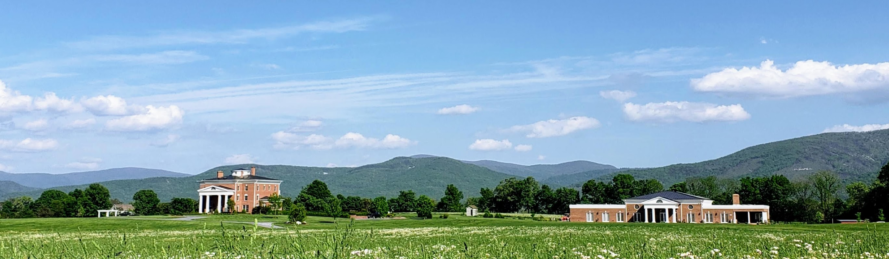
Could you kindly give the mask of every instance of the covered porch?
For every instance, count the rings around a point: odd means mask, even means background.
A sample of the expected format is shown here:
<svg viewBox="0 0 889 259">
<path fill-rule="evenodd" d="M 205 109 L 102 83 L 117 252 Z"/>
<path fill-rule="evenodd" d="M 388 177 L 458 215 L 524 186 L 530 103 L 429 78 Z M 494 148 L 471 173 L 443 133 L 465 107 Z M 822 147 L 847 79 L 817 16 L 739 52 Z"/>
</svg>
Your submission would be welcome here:
<svg viewBox="0 0 889 259">
<path fill-rule="evenodd" d="M 660 197 L 647 200 L 633 206 L 639 206 L 636 214 L 634 217 L 634 221 L 638 222 L 653 223 L 677 223 L 678 219 L 678 212 L 680 203 L 675 201 Z"/>
<path fill-rule="evenodd" d="M 198 190 L 199 196 L 199 202 L 198 213 L 209 213 L 213 212 L 218 213 L 229 212 L 231 208 L 228 208 L 228 200 L 234 196 L 234 190 L 220 186 L 209 186 L 202 189 Z"/>
</svg>

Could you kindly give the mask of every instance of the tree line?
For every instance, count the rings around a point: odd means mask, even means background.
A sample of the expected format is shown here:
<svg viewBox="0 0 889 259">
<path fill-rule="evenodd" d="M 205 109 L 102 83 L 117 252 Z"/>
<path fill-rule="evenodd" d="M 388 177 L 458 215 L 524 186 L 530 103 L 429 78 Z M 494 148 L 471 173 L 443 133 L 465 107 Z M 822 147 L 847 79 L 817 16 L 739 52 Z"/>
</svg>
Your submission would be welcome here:
<svg viewBox="0 0 889 259">
<path fill-rule="evenodd" d="M 113 206 L 108 189 L 100 184 L 91 184 L 84 190 L 76 189 L 68 193 L 57 190 L 50 190 L 44 191 L 38 199 L 34 200 L 28 196 L 10 198 L 0 204 L 0 218 L 20 218 L 43 217 L 94 217 L 98 215 L 97 210 L 109 209 Z"/>
<path fill-rule="evenodd" d="M 353 215 L 366 215 L 370 217 L 390 216 L 394 212 L 416 212 L 419 217 L 432 218 L 432 212 L 463 212 L 467 206 L 476 206 L 481 212 L 517 212 L 555 214 L 568 213 L 569 205 L 578 203 L 621 204 L 623 199 L 663 191 L 663 185 L 655 179 L 637 180 L 630 174 L 616 174 L 610 182 L 591 180 L 584 183 L 579 189 L 564 187 L 554 189 L 547 185 L 541 185 L 533 177 L 504 179 L 494 188 L 481 188 L 478 195 L 464 199 L 464 193 L 452 184 L 447 186 L 443 197 L 437 201 L 425 195 L 418 195 L 411 190 L 401 190 L 395 198 L 333 195 L 324 181 L 316 180 L 306 186 L 294 197 L 270 196 L 268 205 L 254 208 L 253 213 L 278 213 L 338 217 Z M 736 179 L 721 179 L 714 176 L 688 178 L 683 182 L 671 185 L 667 190 L 687 193 L 713 199 L 715 204 L 732 204 L 732 194 L 740 194 L 742 204 L 762 204 L 771 206 L 771 219 L 776 221 L 793 222 L 833 222 L 837 219 L 850 219 L 884 221 L 884 209 L 889 209 L 889 164 L 885 164 L 873 183 L 854 182 L 844 186 L 838 175 L 828 171 L 820 171 L 807 178 L 792 181 L 782 175 L 777 175 Z M 36 200 L 26 197 L 11 198 L 1 203 L 0 217 L 7 218 L 42 217 L 95 217 L 96 210 L 109 208 L 113 205 L 108 190 L 100 184 L 92 184 L 86 189 L 66 193 L 56 190 L 47 190 Z M 133 207 L 138 215 L 183 214 L 196 212 L 198 201 L 188 198 L 175 198 L 163 204 L 152 190 L 141 190 L 134 195 Z"/>
</svg>

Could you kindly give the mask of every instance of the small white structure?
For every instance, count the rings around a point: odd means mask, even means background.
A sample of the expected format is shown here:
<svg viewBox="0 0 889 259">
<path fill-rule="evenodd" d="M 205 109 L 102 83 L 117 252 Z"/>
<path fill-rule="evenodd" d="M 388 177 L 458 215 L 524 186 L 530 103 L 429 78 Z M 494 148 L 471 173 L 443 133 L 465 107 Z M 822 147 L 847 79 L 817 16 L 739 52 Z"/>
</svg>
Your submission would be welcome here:
<svg viewBox="0 0 889 259">
<path fill-rule="evenodd" d="M 97 217 L 100 218 L 102 217 L 102 213 L 105 213 L 105 217 L 110 217 L 110 213 L 114 213 L 114 216 L 117 217 L 119 216 L 120 211 L 112 209 L 110 210 L 98 210 L 97 209 L 98 213 Z"/>
<path fill-rule="evenodd" d="M 473 217 L 478 215 L 478 210 L 476 206 L 472 205 L 471 205 L 466 208 L 466 212 L 465 215 L 468 216 Z"/>
</svg>

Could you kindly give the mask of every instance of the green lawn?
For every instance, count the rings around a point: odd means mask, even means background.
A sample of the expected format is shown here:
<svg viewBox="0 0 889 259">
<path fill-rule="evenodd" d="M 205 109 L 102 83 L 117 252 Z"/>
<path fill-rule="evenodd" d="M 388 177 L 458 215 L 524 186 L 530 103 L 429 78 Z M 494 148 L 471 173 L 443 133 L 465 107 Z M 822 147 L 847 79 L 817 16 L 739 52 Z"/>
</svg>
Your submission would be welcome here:
<svg viewBox="0 0 889 259">
<path fill-rule="evenodd" d="M 540 222 L 527 219 L 501 219 L 470 217 L 452 214 L 448 219 L 361 220 L 357 221 L 319 217 L 308 217 L 308 225 L 287 225 L 285 216 L 219 215 L 188 221 L 173 220 L 181 217 L 60 218 L 40 219 L 0 219 L 0 258 L 289 258 L 339 258 L 361 256 L 373 258 L 555 258 L 594 258 L 598 255 L 608 258 L 680 258 L 694 255 L 699 258 L 737 258 L 747 256 L 755 258 L 800 258 L 844 258 L 857 257 L 889 258 L 889 226 L 881 224 L 839 225 L 758 225 L 603 223 Z M 283 228 L 275 229 L 256 227 L 251 222 L 270 222 Z"/>
</svg>

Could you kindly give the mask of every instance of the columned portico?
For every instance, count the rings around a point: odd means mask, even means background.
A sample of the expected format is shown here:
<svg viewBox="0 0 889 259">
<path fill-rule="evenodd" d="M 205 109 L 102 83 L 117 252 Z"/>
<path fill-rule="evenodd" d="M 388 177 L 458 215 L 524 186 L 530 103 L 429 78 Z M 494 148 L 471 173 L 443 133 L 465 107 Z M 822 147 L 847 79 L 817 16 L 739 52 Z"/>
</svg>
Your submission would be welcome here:
<svg viewBox="0 0 889 259">
<path fill-rule="evenodd" d="M 645 223 L 651 223 L 665 222 L 668 223 L 676 223 L 676 212 L 680 203 L 667 199 L 658 197 L 640 203 L 642 206 L 643 212 L 645 215 Z M 659 214 L 660 211 L 664 214 Z"/>
<path fill-rule="evenodd" d="M 228 202 L 227 202 L 234 194 L 234 190 L 225 187 L 217 186 L 209 186 L 198 190 L 199 196 L 199 204 L 198 213 L 207 213 L 214 212 L 218 213 L 227 212 L 232 208 L 227 208 Z"/>
</svg>

